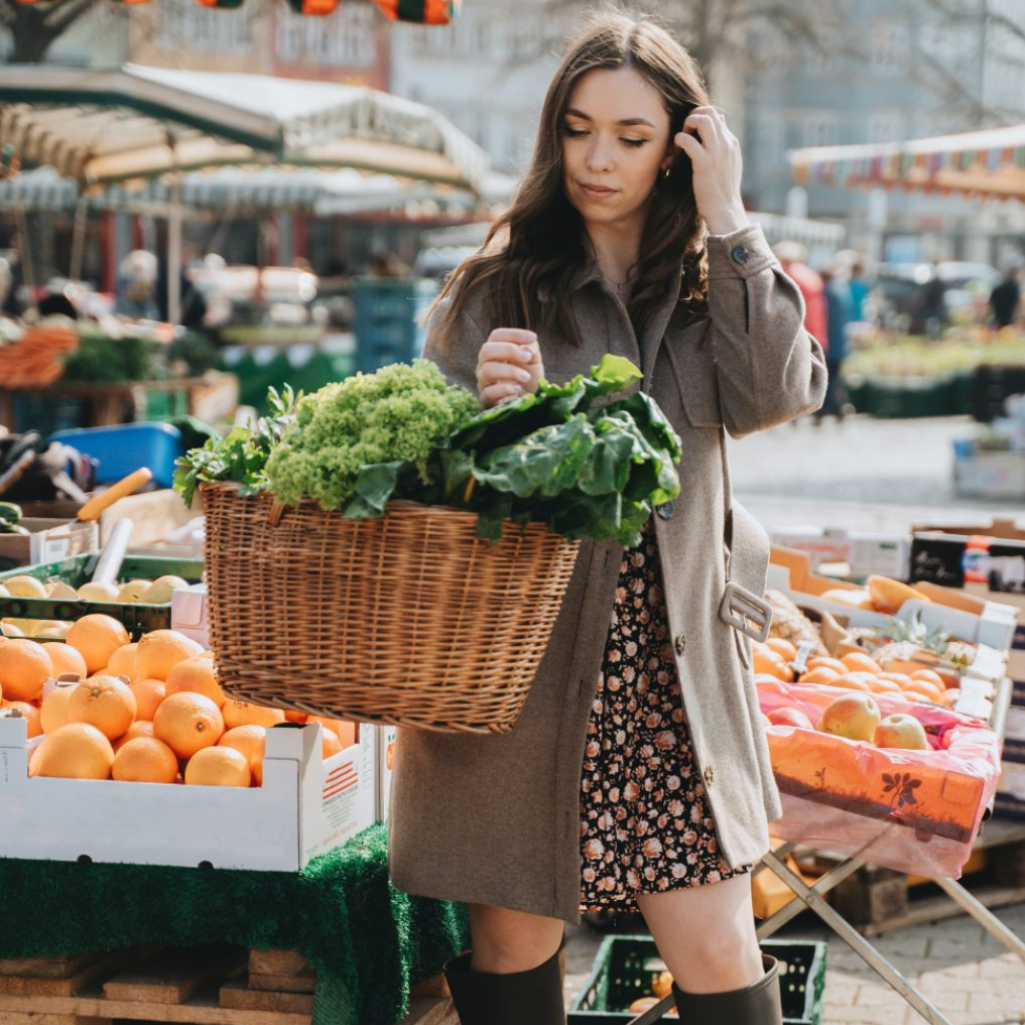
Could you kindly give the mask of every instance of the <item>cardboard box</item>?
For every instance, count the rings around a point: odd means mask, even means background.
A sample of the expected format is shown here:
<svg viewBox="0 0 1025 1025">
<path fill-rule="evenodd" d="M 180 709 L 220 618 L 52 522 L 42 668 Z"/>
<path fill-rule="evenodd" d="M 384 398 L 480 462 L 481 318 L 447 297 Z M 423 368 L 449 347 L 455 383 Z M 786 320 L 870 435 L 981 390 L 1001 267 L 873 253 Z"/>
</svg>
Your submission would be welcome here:
<svg viewBox="0 0 1025 1025">
<path fill-rule="evenodd" d="M 1010 706 L 1007 713 L 1004 736 L 1004 756 L 1025 763 L 1025 681 L 1013 681 L 1013 688 Z"/>
<path fill-rule="evenodd" d="M 0 534 L 0 572 L 34 564 L 57 561 L 71 556 L 99 550 L 99 533 L 96 523 L 76 523 L 65 519 L 41 517 L 24 517 L 19 524 L 29 530 L 29 534 Z"/>
<path fill-rule="evenodd" d="M 171 628 L 180 632 L 208 649 L 210 648 L 207 590 L 206 583 L 202 582 L 172 592 L 171 605 Z"/>
<path fill-rule="evenodd" d="M 806 552 L 811 556 L 811 569 L 817 571 L 823 564 L 836 563 L 846 565 L 846 576 L 862 578 L 875 574 L 886 575 L 902 581 L 908 578 L 910 561 L 911 535 L 898 534 L 858 532 L 840 529 L 803 526 L 778 528 L 771 532 L 771 540 L 775 544 Z"/>
<path fill-rule="evenodd" d="M 115 523 L 124 518 L 132 519 L 134 527 L 129 546 L 136 547 L 161 541 L 178 528 L 186 524 L 201 512 L 201 502 L 198 494 L 191 510 L 187 507 L 180 495 L 168 488 L 125 496 L 102 513 L 99 520 L 99 544 L 103 545 L 108 539 Z M 54 517 L 66 520 L 75 519 L 81 506 L 67 499 L 41 502 L 19 502 L 26 516 L 41 517 Z"/>
<path fill-rule="evenodd" d="M 388 821 L 395 749 L 397 738 L 397 727 L 390 725 L 374 727 L 378 740 L 377 791 L 377 821 L 383 823 Z"/>
<path fill-rule="evenodd" d="M 1025 454 L 1013 452 L 996 452 L 983 451 L 954 458 L 954 492 L 960 496 L 999 499 L 1025 499 Z"/>
<path fill-rule="evenodd" d="M 258 788 L 210 787 L 28 777 L 27 754 L 42 738 L 28 742 L 25 719 L 0 718 L 0 856 L 65 861 L 119 862 L 297 872 L 314 857 L 344 843 L 375 822 L 376 786 L 376 736 L 362 731 L 356 744 L 324 761 L 321 757 L 321 725 L 279 725 L 267 731 L 263 785 Z"/>
<path fill-rule="evenodd" d="M 917 613 L 925 627 L 942 626 L 954 638 L 994 648 L 1003 656 L 1011 649 L 1019 609 L 1013 606 L 985 600 L 957 590 L 922 582 L 920 589 L 932 600 L 926 604 L 916 599 L 906 601 L 898 612 L 898 618 L 908 620 Z M 837 617 L 844 617 L 851 627 L 880 627 L 889 625 L 890 617 L 870 610 L 860 609 L 822 597 L 829 590 L 859 590 L 854 584 L 817 575 L 811 571 L 810 557 L 805 553 L 778 546 L 772 546 L 766 588 L 784 591 L 796 604 L 828 612 Z"/>
</svg>

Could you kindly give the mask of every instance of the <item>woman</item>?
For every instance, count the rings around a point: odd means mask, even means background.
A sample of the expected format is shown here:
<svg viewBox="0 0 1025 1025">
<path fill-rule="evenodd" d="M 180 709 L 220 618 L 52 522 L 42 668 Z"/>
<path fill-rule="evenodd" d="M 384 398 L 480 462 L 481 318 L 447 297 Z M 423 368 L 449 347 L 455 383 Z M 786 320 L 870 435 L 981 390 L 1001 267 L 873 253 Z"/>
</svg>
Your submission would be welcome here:
<svg viewBox="0 0 1025 1025">
<path fill-rule="evenodd" d="M 560 382 L 597 364 L 605 351 L 629 357 L 645 372 L 642 387 L 654 397 L 683 439 L 682 496 L 656 510 L 637 549 L 585 541 L 548 650 L 514 731 L 495 737 L 443 736 L 403 731 L 398 743 L 389 838 L 391 879 L 401 890 L 470 904 L 473 950 L 447 965 L 446 972 L 463 1025 L 564 1023 L 558 956 L 565 923 L 592 907 L 640 908 L 674 979 L 680 1015 L 692 1025 L 781 1022 L 775 967 L 763 963 L 753 928 L 748 870 L 768 847 L 767 821 L 780 814 L 751 673 L 748 637 L 767 624 L 763 591 L 768 549 L 766 535 L 729 496 L 724 430 L 737 437 L 810 412 L 821 403 L 826 377 L 821 348 L 802 328 L 802 300 L 742 207 L 740 147 L 708 100 L 695 65 L 670 35 L 650 22 L 608 13 L 597 17 L 566 55 L 546 95 L 533 161 L 510 211 L 497 224 L 486 246 L 457 270 L 434 309 L 426 352 L 453 381 L 476 390 L 486 406 L 533 391 L 541 378 Z"/>
</svg>

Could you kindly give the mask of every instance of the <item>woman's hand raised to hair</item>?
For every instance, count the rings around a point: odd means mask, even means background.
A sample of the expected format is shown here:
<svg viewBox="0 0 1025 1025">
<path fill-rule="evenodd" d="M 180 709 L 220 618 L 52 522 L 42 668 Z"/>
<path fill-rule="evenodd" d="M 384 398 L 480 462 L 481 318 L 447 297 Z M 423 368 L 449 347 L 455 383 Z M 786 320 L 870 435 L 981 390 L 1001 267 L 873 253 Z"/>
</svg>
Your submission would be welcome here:
<svg viewBox="0 0 1025 1025">
<path fill-rule="evenodd" d="M 526 330 L 507 328 L 496 328 L 479 351 L 476 373 L 480 400 L 484 408 L 489 408 L 507 399 L 520 397 L 524 394 L 535 392 L 544 372 L 540 351 L 536 334 Z"/>
<path fill-rule="evenodd" d="M 693 187 L 699 214 L 706 223 L 709 233 L 715 235 L 727 234 L 750 224 L 741 199 L 742 157 L 739 142 L 727 126 L 723 115 L 713 106 L 701 106 L 695 108 L 684 121 L 683 130 L 676 135 L 674 141 L 690 158 L 693 169 Z"/>
</svg>

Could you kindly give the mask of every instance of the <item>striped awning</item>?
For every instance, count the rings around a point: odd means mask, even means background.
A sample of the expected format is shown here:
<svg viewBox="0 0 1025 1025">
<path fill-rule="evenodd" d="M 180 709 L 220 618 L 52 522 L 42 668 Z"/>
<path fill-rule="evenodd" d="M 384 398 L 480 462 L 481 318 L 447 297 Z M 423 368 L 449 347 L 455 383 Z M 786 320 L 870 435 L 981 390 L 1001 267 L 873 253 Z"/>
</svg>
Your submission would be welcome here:
<svg viewBox="0 0 1025 1025">
<path fill-rule="evenodd" d="M 369 0 L 390 19 L 430 25 L 446 25 L 451 23 L 461 8 L 462 0 Z M 300 15 L 326 16 L 334 13 L 343 0 L 282 0 L 293 11 Z M 240 8 L 245 0 L 196 0 L 203 7 L 231 10 Z M 151 0 L 115 0 L 126 5 L 148 4 Z M 33 5 L 38 0 L 17 0 L 20 4 Z"/>
<path fill-rule="evenodd" d="M 943 194 L 957 193 L 989 197 L 1025 199 L 1025 124 L 990 130 L 886 144 L 804 148 L 789 154 L 795 180 L 800 184 L 819 184 L 900 189 Z"/>
<path fill-rule="evenodd" d="M 433 108 L 370 88 L 266 76 L 151 68 L 128 64 L 115 71 L 32 65 L 0 65 L 0 147 L 12 146 L 24 165 L 48 165 L 88 186 L 213 166 L 268 164 L 352 169 L 419 179 L 477 191 L 489 165 L 485 152 Z"/>
</svg>

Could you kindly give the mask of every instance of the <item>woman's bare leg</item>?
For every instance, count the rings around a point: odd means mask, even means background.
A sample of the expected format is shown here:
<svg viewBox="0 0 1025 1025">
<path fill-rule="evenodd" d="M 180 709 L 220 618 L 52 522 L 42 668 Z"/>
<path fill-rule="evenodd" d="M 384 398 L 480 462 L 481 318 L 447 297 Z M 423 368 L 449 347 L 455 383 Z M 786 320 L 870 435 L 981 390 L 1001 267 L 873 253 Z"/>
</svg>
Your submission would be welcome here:
<svg viewBox="0 0 1025 1025">
<path fill-rule="evenodd" d="M 693 994 L 720 993 L 744 988 L 758 982 L 765 974 L 756 935 L 752 908 L 750 875 L 742 874 L 724 881 L 657 894 L 638 896 L 638 905 L 660 953 L 679 988 Z"/>
<path fill-rule="evenodd" d="M 530 970 L 546 962 L 559 950 L 564 934 L 564 924 L 562 920 L 486 905 L 470 904 L 472 940 L 472 970 L 479 972 L 508 974 Z"/>
</svg>

